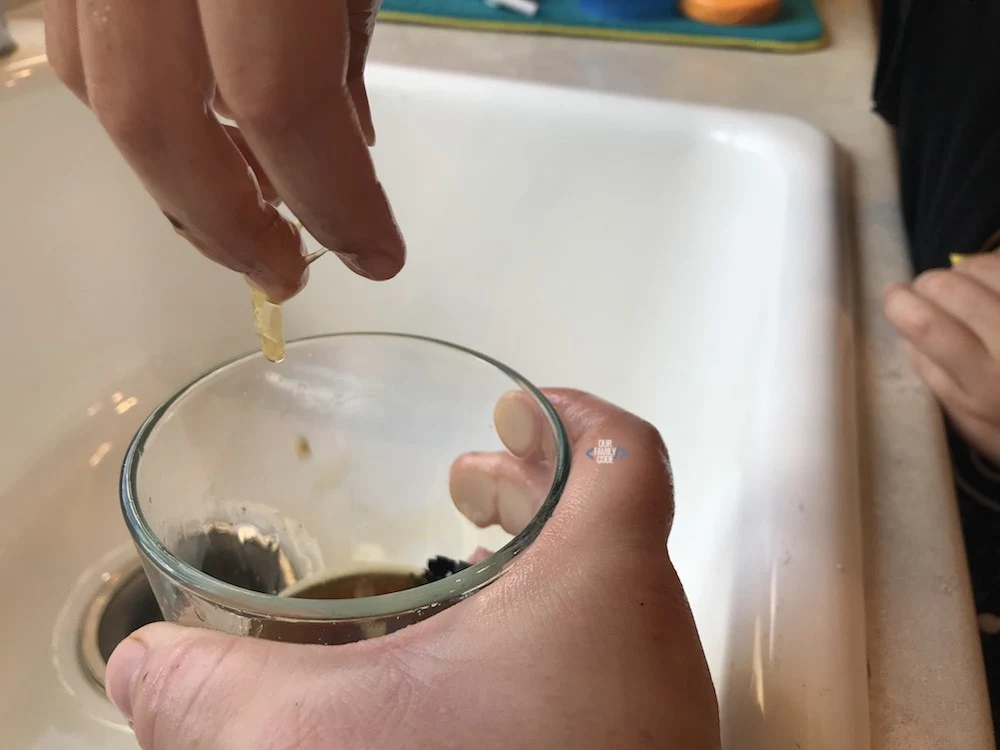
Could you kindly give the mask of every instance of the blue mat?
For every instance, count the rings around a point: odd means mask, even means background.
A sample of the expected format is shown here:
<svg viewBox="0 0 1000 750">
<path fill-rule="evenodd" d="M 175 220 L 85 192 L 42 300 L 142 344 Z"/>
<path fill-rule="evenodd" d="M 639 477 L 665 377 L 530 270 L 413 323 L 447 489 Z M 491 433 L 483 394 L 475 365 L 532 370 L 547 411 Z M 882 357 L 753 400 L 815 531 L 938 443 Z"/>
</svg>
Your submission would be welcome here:
<svg viewBox="0 0 1000 750">
<path fill-rule="evenodd" d="M 539 13 L 532 19 L 509 11 L 491 8 L 480 0 L 384 0 L 379 17 L 382 21 L 500 32 L 550 34 L 654 43 L 733 47 L 779 52 L 802 52 L 824 47 L 826 40 L 823 23 L 811 0 L 784 0 L 778 18 L 766 25 L 737 27 L 702 24 L 679 16 L 658 21 L 628 22 L 595 20 L 580 11 L 577 0 L 539 0 Z"/>
</svg>

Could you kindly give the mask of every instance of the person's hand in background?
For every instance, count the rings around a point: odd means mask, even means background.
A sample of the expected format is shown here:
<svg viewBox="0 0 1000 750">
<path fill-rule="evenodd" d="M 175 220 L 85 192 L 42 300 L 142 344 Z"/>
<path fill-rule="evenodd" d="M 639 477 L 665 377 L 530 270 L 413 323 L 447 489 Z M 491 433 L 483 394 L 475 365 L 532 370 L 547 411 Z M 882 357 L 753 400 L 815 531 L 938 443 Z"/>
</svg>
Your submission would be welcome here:
<svg viewBox="0 0 1000 750">
<path fill-rule="evenodd" d="M 907 341 L 910 357 L 918 373 L 938 399 L 958 431 L 980 452 L 995 461 L 1000 461 L 1000 254 L 992 252 L 968 257 L 950 270 L 933 270 L 923 273 L 910 285 L 895 284 L 886 290 L 884 299 L 885 315 Z"/>
<path fill-rule="evenodd" d="M 305 285 L 307 270 L 299 231 L 274 208 L 282 199 L 312 235 L 359 273 L 377 280 L 392 278 L 404 265 L 404 244 L 368 153 L 375 134 L 362 75 L 379 0 L 304 0 L 292 4 L 278 0 L 172 0 L 168 2 L 135 2 L 131 0 L 44 0 L 48 59 L 61 80 L 90 108 L 175 228 L 211 259 L 247 276 L 275 302 L 285 301 Z M 220 124 L 213 111 L 235 121 L 239 129 Z"/>
<path fill-rule="evenodd" d="M 241 750 L 246 747 L 306 750 L 332 747 L 371 750 L 427 750 L 437 748 L 584 750 L 645 747 L 684 750 L 719 750 L 718 710 L 709 672 L 686 598 L 665 548 L 674 510 L 668 455 L 656 430 L 647 423 L 589 395 L 571 391 L 548 390 L 573 442 L 573 469 L 559 505 L 536 541 L 490 586 L 426 621 L 377 639 L 336 647 L 274 643 L 161 623 L 140 630 L 117 648 L 107 667 L 109 697 L 129 716 L 144 750 Z M 529 521 L 545 493 L 528 490 L 546 478 L 553 451 L 542 442 L 541 417 L 516 393 L 502 399 L 496 414 L 497 431 L 512 454 L 469 454 L 455 461 L 450 488 L 456 505 L 480 526 L 501 523 L 513 532 Z M 584 454 L 602 438 L 628 448 L 627 458 L 608 465 L 589 461 Z"/>
</svg>

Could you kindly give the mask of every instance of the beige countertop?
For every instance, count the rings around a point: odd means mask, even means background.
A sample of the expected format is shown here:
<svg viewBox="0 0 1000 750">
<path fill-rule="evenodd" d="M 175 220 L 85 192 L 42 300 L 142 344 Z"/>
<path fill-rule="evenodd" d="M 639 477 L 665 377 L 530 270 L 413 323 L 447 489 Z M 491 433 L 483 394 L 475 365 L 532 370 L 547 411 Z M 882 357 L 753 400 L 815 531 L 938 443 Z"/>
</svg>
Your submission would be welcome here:
<svg viewBox="0 0 1000 750">
<path fill-rule="evenodd" d="M 870 93 L 876 46 L 874 18 L 866 0 L 818 0 L 830 34 L 830 47 L 819 52 L 790 55 L 440 30 L 380 24 L 371 52 L 374 60 L 779 113 L 805 119 L 831 134 L 848 158 L 846 235 L 856 256 L 864 543 L 872 744 L 875 750 L 917 750 L 947 748 L 985 750 L 994 744 L 971 596 L 940 419 L 935 405 L 909 366 L 899 341 L 881 315 L 879 296 L 884 284 L 910 275 L 899 211 L 890 130 L 871 112 Z"/>
</svg>

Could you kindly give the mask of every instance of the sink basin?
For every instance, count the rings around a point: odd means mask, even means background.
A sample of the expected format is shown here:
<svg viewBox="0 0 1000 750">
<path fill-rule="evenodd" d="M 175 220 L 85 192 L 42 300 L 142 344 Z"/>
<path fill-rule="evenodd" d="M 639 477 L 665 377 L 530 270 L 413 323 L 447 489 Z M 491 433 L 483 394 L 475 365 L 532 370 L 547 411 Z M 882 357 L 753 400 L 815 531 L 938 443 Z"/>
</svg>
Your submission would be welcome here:
<svg viewBox="0 0 1000 750">
<path fill-rule="evenodd" d="M 838 231 L 834 149 L 828 138 L 805 124 L 776 117 L 399 68 L 375 67 L 370 72 L 372 104 L 380 135 L 374 157 L 410 245 L 409 264 L 396 280 L 378 285 L 356 277 L 331 258 L 316 263 L 310 285 L 285 309 L 289 336 L 358 329 L 414 332 L 471 346 L 505 361 L 536 383 L 590 389 L 657 424 L 671 449 L 676 473 L 677 515 L 670 546 L 694 610 L 720 698 L 725 747 L 737 750 L 869 747 L 859 513 L 854 450 L 851 322 Z M 0 727 L 6 747 L 30 750 L 135 749 L 132 733 L 81 670 L 76 647 L 81 617 L 94 593 L 132 554 L 117 502 L 117 477 L 123 451 L 142 418 L 167 394 L 216 362 L 255 348 L 247 291 L 242 279 L 205 261 L 174 233 L 85 109 L 60 87 L 43 59 L 40 21 L 21 15 L 10 24 L 23 49 L 0 70 L 0 142 L 8 144 L 0 168 L 0 235 L 6 252 L 0 302 L 6 363 L 0 372 L 0 504 L 7 519 L 0 532 L 7 612 L 0 622 Z"/>
</svg>

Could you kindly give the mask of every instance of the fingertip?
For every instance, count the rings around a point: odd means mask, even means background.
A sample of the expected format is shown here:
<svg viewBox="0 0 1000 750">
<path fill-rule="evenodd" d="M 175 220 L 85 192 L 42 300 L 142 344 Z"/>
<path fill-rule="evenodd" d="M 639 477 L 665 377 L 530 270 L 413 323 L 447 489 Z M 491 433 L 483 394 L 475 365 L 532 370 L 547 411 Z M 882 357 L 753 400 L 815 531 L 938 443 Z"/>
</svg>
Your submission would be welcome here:
<svg viewBox="0 0 1000 750">
<path fill-rule="evenodd" d="M 881 297 L 884 305 L 890 299 L 901 292 L 905 292 L 909 287 L 905 284 L 900 282 L 891 282 L 883 286 Z"/>
<path fill-rule="evenodd" d="M 488 473 L 478 470 L 473 460 L 460 460 L 452 468 L 450 480 L 450 494 L 457 509 L 472 523 L 480 528 L 485 528 L 498 522 L 496 481 Z"/>
<path fill-rule="evenodd" d="M 905 286 L 902 282 L 894 281 L 893 282 L 889 282 L 884 285 L 882 291 L 883 295 L 890 293 L 894 290 Z"/>
<path fill-rule="evenodd" d="M 105 678 L 105 687 L 107 696 L 114 706 L 128 719 L 132 720 L 132 694 L 135 681 L 146 660 L 148 649 L 140 637 L 133 635 L 118 644 L 107 663 Z"/>
<path fill-rule="evenodd" d="M 390 280 L 399 274 L 404 265 L 404 259 L 385 253 L 379 253 L 368 256 L 364 260 L 364 264 L 374 280 L 383 281 Z"/>
<path fill-rule="evenodd" d="M 184 633 L 184 629 L 174 624 L 163 622 L 148 625 L 136 631 L 119 643 L 107 661 L 105 676 L 105 687 L 108 698 L 125 717 L 131 720 L 136 688 L 141 682 L 140 678 L 152 649 L 175 640 Z"/>
<path fill-rule="evenodd" d="M 368 231 L 349 238 L 321 232 L 313 235 L 327 247 L 335 248 L 335 252 L 352 271 L 366 278 L 377 281 L 387 281 L 398 275 L 405 265 L 407 251 L 406 244 L 384 192 L 380 188 L 379 211 L 382 215 L 382 219 L 372 225 Z"/>
<path fill-rule="evenodd" d="M 248 279 L 263 292 L 272 304 L 281 304 L 286 302 L 297 294 L 305 287 L 309 277 L 309 267 L 304 265 L 299 275 L 288 276 L 269 268 L 262 268 L 247 274 Z"/>
<path fill-rule="evenodd" d="M 908 285 L 896 283 L 888 285 L 884 290 L 882 295 L 883 311 L 890 323 L 897 327 L 906 322 L 914 315 L 916 306 L 915 302 L 917 296 Z"/>
<path fill-rule="evenodd" d="M 516 534 L 523 530 L 535 515 L 547 495 L 551 482 L 551 471 L 530 465 L 506 453 L 468 453 L 456 460 L 452 467 L 450 481 L 450 492 L 456 508 L 474 525 L 484 528 L 498 524 L 508 533 Z"/>
<path fill-rule="evenodd" d="M 485 560 L 495 553 L 492 550 L 479 546 L 474 551 L 469 557 L 467 561 L 470 565 L 474 565 Z"/>
<path fill-rule="evenodd" d="M 525 458 L 531 455 L 537 446 L 539 437 L 539 415 L 522 391 L 513 391 L 505 394 L 498 401 L 494 411 L 494 424 L 498 435 L 505 446 L 512 454 L 520 458 Z"/>
<path fill-rule="evenodd" d="M 309 267 L 305 245 L 299 228 L 271 206 L 266 209 L 270 214 L 270 225 L 257 238 L 257 251 L 251 261 L 253 265 L 247 274 L 248 278 L 267 295 L 269 301 L 275 304 L 281 304 L 294 296 L 303 289 L 309 279 Z"/>
<path fill-rule="evenodd" d="M 346 266 L 359 275 L 374 281 L 387 281 L 398 275 L 404 266 L 404 262 L 395 256 L 385 253 L 346 253 L 337 252 L 339 256 Z"/>
</svg>

